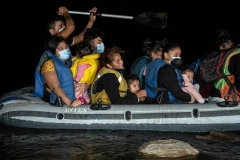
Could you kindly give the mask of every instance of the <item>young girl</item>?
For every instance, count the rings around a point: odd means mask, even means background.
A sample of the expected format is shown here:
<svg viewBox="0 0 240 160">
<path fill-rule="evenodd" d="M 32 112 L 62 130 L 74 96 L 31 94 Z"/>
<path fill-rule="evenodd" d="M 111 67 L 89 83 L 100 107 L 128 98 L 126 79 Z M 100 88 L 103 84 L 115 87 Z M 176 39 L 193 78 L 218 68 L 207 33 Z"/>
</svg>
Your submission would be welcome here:
<svg viewBox="0 0 240 160">
<path fill-rule="evenodd" d="M 128 88 L 127 91 L 127 96 L 129 96 L 133 93 L 136 94 L 140 89 L 140 80 L 138 76 L 134 75 L 128 75 L 130 76 L 126 76 L 125 79 L 127 83 Z M 139 98 L 139 102 L 141 101 L 142 103 L 145 99 L 144 97 L 140 99 Z"/>
<path fill-rule="evenodd" d="M 73 64 L 71 68 L 71 69 L 75 83 L 75 98 L 81 101 L 83 105 L 84 104 L 88 104 L 90 101 L 90 99 L 88 91 L 89 87 L 93 81 L 96 75 L 98 67 L 98 59 L 100 56 L 100 54 L 98 53 L 93 53 L 93 50 L 91 46 L 83 42 L 77 45 L 76 52 L 76 57 L 73 58 Z"/>
<path fill-rule="evenodd" d="M 182 75 L 183 77 L 183 81 L 184 79 L 182 90 L 187 93 L 191 93 L 195 98 L 195 100 L 199 103 L 204 103 L 205 101 L 204 99 L 198 91 L 199 91 L 199 84 L 197 84 L 193 85 L 194 73 L 193 69 L 189 67 L 184 67 L 186 68 L 181 68 Z"/>
</svg>

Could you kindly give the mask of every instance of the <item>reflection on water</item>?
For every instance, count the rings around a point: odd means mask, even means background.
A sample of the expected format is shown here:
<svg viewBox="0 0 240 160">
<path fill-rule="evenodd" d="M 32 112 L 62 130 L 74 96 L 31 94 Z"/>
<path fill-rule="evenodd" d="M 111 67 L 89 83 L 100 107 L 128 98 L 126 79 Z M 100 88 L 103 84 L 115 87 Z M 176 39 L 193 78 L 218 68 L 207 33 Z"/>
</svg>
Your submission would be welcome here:
<svg viewBox="0 0 240 160">
<path fill-rule="evenodd" d="M 66 159 L 75 160 L 129 160 L 144 159 L 138 152 L 138 148 L 144 143 L 155 140 L 174 139 L 185 141 L 201 152 L 200 155 L 193 160 L 209 159 L 207 160 L 227 160 L 231 159 L 235 160 L 240 159 L 240 132 L 227 132 L 227 134 L 239 139 L 237 141 L 212 138 L 208 138 L 208 133 L 189 133 L 167 132 L 139 131 L 129 131 L 89 130 L 50 130 L 30 129 L 11 127 L 0 125 L 1 128 L 0 133 L 0 155 L 1 159 L 11 160 L 20 159 L 28 160 L 37 159 L 44 160 L 48 159 L 55 160 Z M 195 137 L 196 136 L 205 137 L 201 139 Z"/>
</svg>

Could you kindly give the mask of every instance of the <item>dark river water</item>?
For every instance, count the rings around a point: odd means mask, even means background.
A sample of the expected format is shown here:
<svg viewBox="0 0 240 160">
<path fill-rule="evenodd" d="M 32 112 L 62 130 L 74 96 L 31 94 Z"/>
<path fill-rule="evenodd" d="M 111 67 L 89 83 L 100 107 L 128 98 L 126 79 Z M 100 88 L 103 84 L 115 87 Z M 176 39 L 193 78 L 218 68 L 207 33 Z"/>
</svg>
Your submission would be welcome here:
<svg viewBox="0 0 240 160">
<path fill-rule="evenodd" d="M 229 140 L 217 137 L 210 137 L 208 133 L 191 133 L 144 131 L 125 131 L 121 130 L 117 131 L 103 130 L 52 130 L 30 129 L 12 127 L 8 126 L 0 125 L 1 128 L 0 133 L 0 159 L 9 160 L 33 160 L 31 159 L 44 160 L 48 159 L 51 160 L 138 160 L 146 159 L 138 151 L 139 147 L 143 144 L 150 141 L 159 140 L 175 139 L 183 141 L 189 144 L 200 152 L 199 156 L 191 159 L 193 160 L 240 160 L 240 132 L 224 132 L 233 139 Z"/>
<path fill-rule="evenodd" d="M 10 52 L 4 53 L 1 58 L 0 95 L 6 92 L 23 87 L 34 84 L 34 74 L 35 68 L 43 51 L 42 52 L 44 42 L 49 35 L 48 31 L 44 29 L 46 20 L 51 16 L 56 14 L 58 7 L 62 5 L 67 7 L 70 10 L 87 11 L 94 6 L 98 7 L 98 13 L 104 13 L 126 15 L 135 15 L 149 11 L 168 11 L 169 17 L 169 27 L 165 30 L 161 30 L 157 28 L 148 28 L 135 21 L 124 20 L 111 18 L 98 18 L 93 27 L 101 29 L 106 33 L 106 38 L 104 41 L 105 46 L 117 45 L 132 54 L 125 61 L 125 69 L 129 68 L 131 64 L 141 53 L 144 38 L 154 35 L 155 38 L 161 39 L 165 38 L 180 41 L 182 46 L 182 55 L 183 61 L 190 62 L 201 57 L 206 53 L 210 53 L 215 46 L 215 34 L 218 29 L 227 29 L 237 45 L 240 41 L 239 36 L 239 25 L 236 25 L 238 21 L 239 10 L 235 4 L 229 2 L 221 3 L 214 3 L 214 7 L 207 3 L 196 3 L 198 7 L 189 7 L 188 2 L 180 7 L 181 1 L 176 2 L 167 1 L 163 4 L 157 5 L 155 1 L 142 1 L 142 7 L 139 7 L 141 1 L 134 3 L 126 3 L 122 1 L 110 2 L 90 0 L 83 3 L 72 1 L 55 1 L 43 3 L 42 1 L 32 1 L 31 6 L 22 4 L 15 9 L 11 9 L 11 14 L 7 17 L 9 19 L 16 19 L 16 14 L 21 20 L 21 24 L 16 27 L 17 34 L 11 30 L 7 33 L 13 33 L 4 39 L 15 36 L 18 43 L 11 43 L 3 48 L 8 48 Z M 150 141 L 158 140 L 177 139 L 188 143 L 200 152 L 199 156 L 194 158 L 196 160 L 240 160 L 240 132 L 229 132 L 224 133 L 233 137 L 233 141 L 214 137 L 209 137 L 209 133 L 190 133 L 141 131 L 130 131 L 90 130 L 48 130 L 19 128 L 6 126 L 0 124 L 0 160 L 109 160 L 141 160 L 146 159 L 137 151 L 141 145 Z M 79 34 L 86 24 L 88 20 L 88 16 L 72 15 L 76 25 L 76 29 L 73 35 Z M 3 25 L 5 33 L 10 25 Z M 12 20 L 12 26 L 16 26 L 16 21 Z M 25 17 L 30 14 L 35 16 L 33 18 Z M 172 8 L 177 5 L 177 9 Z M 30 28 L 35 30 L 30 32 Z M 11 62 L 11 67 L 7 62 Z M 10 15 L 15 16 L 10 18 Z"/>
<path fill-rule="evenodd" d="M 222 29 L 230 30 L 228 31 L 235 41 L 235 45 L 240 42 L 239 35 L 239 25 L 236 25 L 238 21 L 239 9 L 232 3 L 214 3 L 214 7 L 209 7 L 209 3 L 196 3 L 196 7 L 189 7 L 189 2 L 179 7 L 183 2 L 173 2 L 167 1 L 163 4 L 157 5 L 155 1 L 142 1 L 142 7 L 139 7 L 140 1 L 136 3 L 123 3 L 123 1 L 118 1 L 110 2 L 91 0 L 82 3 L 70 1 L 54 1 L 45 3 L 35 1 L 30 4 L 17 7 L 19 11 L 15 9 L 11 9 L 11 13 L 7 18 L 12 19 L 16 19 L 16 15 L 22 15 L 21 24 L 15 29 L 18 33 L 10 31 L 9 33 L 14 33 L 12 37 L 16 37 L 17 43 L 10 43 L 3 48 L 8 48 L 11 52 L 4 53 L 2 58 L 0 77 L 0 95 L 16 89 L 34 84 L 34 74 L 35 68 L 43 52 L 43 45 L 46 39 L 49 35 L 48 31 L 44 30 L 45 22 L 50 16 L 55 15 L 58 7 L 62 5 L 72 10 L 87 11 L 95 5 L 100 13 L 104 13 L 126 15 L 135 15 L 149 11 L 168 11 L 169 17 L 169 27 L 164 30 L 156 28 L 149 28 L 134 21 L 125 20 L 110 18 L 98 18 L 93 27 L 101 29 L 106 33 L 106 38 L 103 43 L 107 46 L 117 45 L 130 53 L 125 62 L 125 68 L 129 69 L 133 61 L 140 56 L 141 56 L 144 38 L 150 36 L 161 39 L 165 38 L 179 41 L 182 46 L 182 52 L 181 56 L 184 62 L 188 63 L 202 57 L 205 53 L 210 53 L 215 46 L 215 34 L 217 30 Z M 240 132 L 227 132 L 226 134 L 231 136 L 234 140 L 228 140 L 220 138 L 213 138 L 209 137 L 209 133 L 190 133 L 141 131 L 77 130 L 52 130 L 30 129 L 19 128 L 0 125 L 0 160 L 90 160 L 140 160 L 145 159 L 139 154 L 138 150 L 141 145 L 150 141 L 158 140 L 177 139 L 188 143 L 193 147 L 197 149 L 201 154 L 193 160 L 240 160 Z M 87 16 L 72 15 L 76 25 L 74 35 L 79 34 L 86 24 L 88 20 Z M 29 13 L 33 14 L 35 18 L 25 18 Z M 12 66 L 10 71 L 10 66 L 5 62 L 10 60 Z M 16 21 L 12 20 L 12 26 L 16 26 Z M 29 28 L 33 28 L 34 32 L 30 32 Z M 9 18 L 10 15 L 15 17 Z M 219 4 L 219 8 L 215 5 Z M 8 24 L 5 28 L 9 28 Z"/>
</svg>

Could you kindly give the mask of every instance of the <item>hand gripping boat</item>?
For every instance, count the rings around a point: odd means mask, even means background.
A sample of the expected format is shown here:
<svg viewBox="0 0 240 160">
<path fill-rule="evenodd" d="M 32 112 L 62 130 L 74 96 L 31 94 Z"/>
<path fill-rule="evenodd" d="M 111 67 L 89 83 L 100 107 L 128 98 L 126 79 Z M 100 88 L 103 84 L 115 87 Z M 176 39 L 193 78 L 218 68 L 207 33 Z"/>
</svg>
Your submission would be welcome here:
<svg viewBox="0 0 240 160">
<path fill-rule="evenodd" d="M 61 106 L 61 101 L 57 106 L 52 105 L 33 95 L 34 86 L 28 86 L 6 94 L 0 98 L 0 123 L 10 126 L 29 128 L 50 129 L 83 129 L 124 130 L 140 130 L 163 131 L 190 132 L 207 132 L 212 130 L 223 131 L 240 131 L 240 107 L 238 102 L 228 102 L 197 104 L 149 104 L 115 105 L 101 104 L 101 101 L 97 104 L 84 105 L 74 108 L 67 105 Z"/>
</svg>

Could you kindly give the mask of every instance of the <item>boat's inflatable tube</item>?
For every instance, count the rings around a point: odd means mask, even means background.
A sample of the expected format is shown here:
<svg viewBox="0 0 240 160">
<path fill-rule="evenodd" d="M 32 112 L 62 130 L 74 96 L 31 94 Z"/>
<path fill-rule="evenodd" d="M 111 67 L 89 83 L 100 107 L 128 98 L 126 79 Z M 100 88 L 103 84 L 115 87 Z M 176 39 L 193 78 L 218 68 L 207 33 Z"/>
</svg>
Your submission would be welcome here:
<svg viewBox="0 0 240 160">
<path fill-rule="evenodd" d="M 164 131 L 191 132 L 207 132 L 211 130 L 226 131 L 240 131 L 240 107 L 238 103 L 228 102 L 229 103 L 224 102 L 216 104 L 207 103 L 203 104 L 150 104 L 118 105 L 95 104 L 89 105 L 83 105 L 75 108 L 65 105 L 61 107 L 52 106 L 32 94 L 35 86 L 30 86 L 8 93 L 1 97 L 0 102 L 0 123 L 11 126 L 29 128 L 52 129 L 97 129 L 120 130 L 141 130 Z"/>
</svg>

